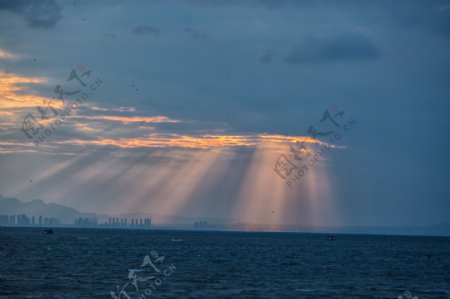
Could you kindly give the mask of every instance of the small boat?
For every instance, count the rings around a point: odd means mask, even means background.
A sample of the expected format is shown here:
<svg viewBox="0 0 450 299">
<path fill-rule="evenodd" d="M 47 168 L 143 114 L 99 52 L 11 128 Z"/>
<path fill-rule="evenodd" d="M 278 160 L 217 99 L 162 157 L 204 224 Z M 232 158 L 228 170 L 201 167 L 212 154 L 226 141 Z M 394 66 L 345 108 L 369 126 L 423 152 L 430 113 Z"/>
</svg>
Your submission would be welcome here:
<svg viewBox="0 0 450 299">
<path fill-rule="evenodd" d="M 53 234 L 53 229 L 45 229 L 44 232 L 46 234 Z"/>
<path fill-rule="evenodd" d="M 335 241 L 335 237 L 331 235 L 329 235 L 325 237 L 325 240 L 328 241 Z"/>
</svg>

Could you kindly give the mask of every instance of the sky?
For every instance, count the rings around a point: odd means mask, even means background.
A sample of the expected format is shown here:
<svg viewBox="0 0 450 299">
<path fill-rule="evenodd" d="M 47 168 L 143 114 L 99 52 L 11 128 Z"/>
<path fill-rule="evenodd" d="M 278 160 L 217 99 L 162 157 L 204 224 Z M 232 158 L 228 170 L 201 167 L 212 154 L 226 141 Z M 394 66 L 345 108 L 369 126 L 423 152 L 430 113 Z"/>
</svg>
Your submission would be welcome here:
<svg viewBox="0 0 450 299">
<path fill-rule="evenodd" d="M 386 226 L 431 225 L 450 221 L 449 103 L 450 99 L 450 1 L 352 1 L 228 0 L 106 1 L 0 0 L 0 194 L 28 201 L 37 198 L 89 212 L 114 214 L 139 212 L 191 217 L 196 219 L 217 218 L 273 226 L 289 225 L 326 226 Z"/>
</svg>

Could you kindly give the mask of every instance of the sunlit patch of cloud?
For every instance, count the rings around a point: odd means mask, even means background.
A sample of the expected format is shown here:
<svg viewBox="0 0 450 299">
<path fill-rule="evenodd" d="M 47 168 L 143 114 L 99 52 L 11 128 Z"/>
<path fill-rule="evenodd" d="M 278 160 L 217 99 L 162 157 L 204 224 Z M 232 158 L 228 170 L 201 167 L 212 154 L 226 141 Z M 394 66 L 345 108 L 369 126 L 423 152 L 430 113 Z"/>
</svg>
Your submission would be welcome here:
<svg viewBox="0 0 450 299">
<path fill-rule="evenodd" d="M 268 145 L 271 143 L 278 144 L 283 143 L 283 145 L 288 143 L 299 142 L 330 145 L 325 142 L 310 137 L 302 136 L 265 135 L 201 135 L 195 136 L 191 135 L 165 134 L 152 133 L 145 137 L 135 138 L 108 138 L 86 139 L 74 139 L 55 142 L 61 144 L 88 147 L 86 146 L 110 147 L 126 149 L 135 148 L 187 148 L 196 149 L 246 147 L 252 147 L 263 144 Z"/>
<path fill-rule="evenodd" d="M 101 107 L 98 105 L 89 105 L 88 108 L 95 111 L 108 112 L 135 112 L 137 111 L 135 107 L 113 107 L 111 108 Z"/>
<path fill-rule="evenodd" d="M 18 75 L 11 73 L 0 73 L 0 109 L 32 107 L 42 106 L 45 101 L 52 100 L 49 98 L 40 96 L 33 94 L 31 90 L 27 85 L 30 84 L 36 84 L 49 82 L 47 78 L 39 77 L 27 77 Z M 63 103 L 60 101 L 52 101 L 50 105 L 54 108 L 59 109 L 63 108 Z"/>
<path fill-rule="evenodd" d="M 86 116 L 78 115 L 73 117 L 74 118 L 92 120 L 98 120 L 103 121 L 103 120 L 119 122 L 124 124 L 133 123 L 174 123 L 181 122 L 178 120 L 174 120 L 169 118 L 165 116 L 116 116 L 112 115 L 90 116 Z"/>
<path fill-rule="evenodd" d="M 19 57 L 19 55 L 12 53 L 9 52 L 5 50 L 1 49 L 0 50 L 0 59 L 11 60 L 18 59 Z"/>
</svg>

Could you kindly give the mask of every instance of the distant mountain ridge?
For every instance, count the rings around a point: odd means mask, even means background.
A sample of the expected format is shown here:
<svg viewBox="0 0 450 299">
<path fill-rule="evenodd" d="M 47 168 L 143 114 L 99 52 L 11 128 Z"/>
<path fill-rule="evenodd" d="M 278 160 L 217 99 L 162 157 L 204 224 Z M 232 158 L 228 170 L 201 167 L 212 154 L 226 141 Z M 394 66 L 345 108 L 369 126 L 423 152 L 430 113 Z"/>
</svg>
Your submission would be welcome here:
<svg viewBox="0 0 450 299">
<path fill-rule="evenodd" d="M 129 219 L 134 218 L 152 218 L 153 223 L 177 225 L 190 225 L 199 219 L 180 216 L 173 216 L 143 213 L 132 213 L 113 215 L 90 213 L 85 213 L 69 207 L 54 203 L 47 203 L 40 199 L 34 199 L 30 202 L 24 202 L 18 199 L 14 198 L 5 197 L 0 194 L 0 215 L 11 215 L 24 214 L 29 217 L 33 216 L 38 218 L 40 216 L 59 219 L 64 224 L 73 224 L 75 219 L 82 218 L 97 218 L 101 224 L 108 221 L 108 218 L 125 218 Z M 222 222 L 225 220 L 216 219 L 217 222 Z"/>
<path fill-rule="evenodd" d="M 96 217 L 100 216 L 93 213 L 84 213 L 80 212 L 75 209 L 54 203 L 47 203 L 40 199 L 34 199 L 30 202 L 23 202 L 16 198 L 12 198 L 4 197 L 0 193 L 0 215 L 25 214 L 30 217 L 32 216 L 39 217 L 39 216 L 56 218 L 60 219 L 64 223 L 73 223 L 74 220 L 80 217 L 89 217 L 87 218 Z"/>
</svg>

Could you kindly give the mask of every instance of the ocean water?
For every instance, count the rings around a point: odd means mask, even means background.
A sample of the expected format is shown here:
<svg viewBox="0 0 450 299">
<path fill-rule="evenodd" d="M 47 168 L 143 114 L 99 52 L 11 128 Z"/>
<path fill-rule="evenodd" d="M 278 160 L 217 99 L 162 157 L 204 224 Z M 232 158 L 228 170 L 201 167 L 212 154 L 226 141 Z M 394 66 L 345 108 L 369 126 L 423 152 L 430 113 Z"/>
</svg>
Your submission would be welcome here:
<svg viewBox="0 0 450 299">
<path fill-rule="evenodd" d="M 177 231 L 81 229 L 56 228 L 53 235 L 45 235 L 40 228 L 4 228 L 0 229 L 0 298 L 112 298 L 111 291 L 118 298 L 329 298 L 406 298 L 450 298 L 450 238 L 352 235 L 336 235 L 336 241 L 325 241 L 325 235 L 317 234 Z"/>
</svg>

